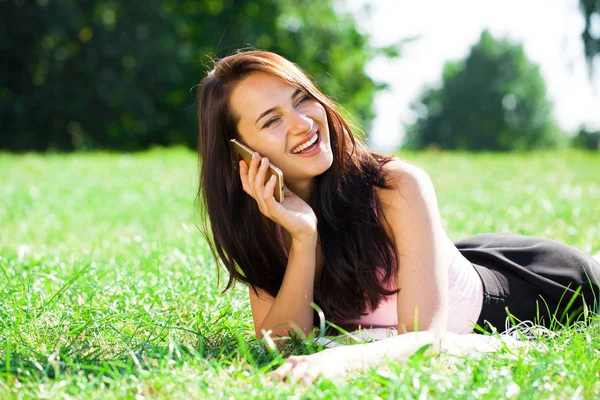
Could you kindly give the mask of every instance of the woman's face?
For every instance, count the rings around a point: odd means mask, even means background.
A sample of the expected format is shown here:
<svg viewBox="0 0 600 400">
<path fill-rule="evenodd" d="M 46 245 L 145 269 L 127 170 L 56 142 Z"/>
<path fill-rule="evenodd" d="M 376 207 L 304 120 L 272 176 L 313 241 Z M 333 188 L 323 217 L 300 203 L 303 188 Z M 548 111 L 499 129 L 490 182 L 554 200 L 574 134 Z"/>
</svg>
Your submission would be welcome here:
<svg viewBox="0 0 600 400">
<path fill-rule="evenodd" d="M 324 107 L 305 92 L 274 76 L 261 72 L 254 72 L 236 85 L 231 94 L 230 105 L 239 119 L 237 127 L 241 139 L 247 146 L 268 158 L 271 163 L 282 170 L 285 182 L 290 186 L 306 182 L 321 174 L 331 166 L 333 161 L 326 113 Z"/>
</svg>

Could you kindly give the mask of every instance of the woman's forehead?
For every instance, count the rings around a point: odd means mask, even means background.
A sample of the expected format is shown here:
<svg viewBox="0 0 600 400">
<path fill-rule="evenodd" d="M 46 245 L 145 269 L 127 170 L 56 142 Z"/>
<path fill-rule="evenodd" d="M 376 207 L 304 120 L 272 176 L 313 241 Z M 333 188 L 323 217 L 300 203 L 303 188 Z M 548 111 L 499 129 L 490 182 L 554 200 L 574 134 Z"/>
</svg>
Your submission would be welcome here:
<svg viewBox="0 0 600 400">
<path fill-rule="evenodd" d="M 277 77 L 261 72 L 256 72 L 249 75 L 235 86 L 231 94 L 230 103 L 233 110 L 240 118 L 240 124 L 242 119 L 250 119 L 244 122 L 253 124 L 260 114 L 269 109 L 275 107 L 282 105 L 291 98 L 296 89 L 295 87 Z"/>
</svg>

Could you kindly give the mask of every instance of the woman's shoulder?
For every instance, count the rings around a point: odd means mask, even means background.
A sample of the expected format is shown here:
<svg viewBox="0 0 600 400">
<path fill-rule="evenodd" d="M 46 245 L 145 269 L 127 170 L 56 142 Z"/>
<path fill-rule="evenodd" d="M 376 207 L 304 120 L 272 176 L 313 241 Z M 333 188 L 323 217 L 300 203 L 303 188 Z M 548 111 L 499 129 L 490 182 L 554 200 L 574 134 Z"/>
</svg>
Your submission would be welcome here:
<svg viewBox="0 0 600 400">
<path fill-rule="evenodd" d="M 415 227 L 430 226 L 439 226 L 441 220 L 433 183 L 427 173 L 419 167 L 407 161 L 395 158 L 384 166 L 384 173 L 386 177 L 386 189 L 376 189 L 376 194 L 380 218 L 387 231 L 395 236 L 399 234 L 405 242 L 405 236 L 414 233 Z"/>
<path fill-rule="evenodd" d="M 408 161 L 398 158 L 394 158 L 383 166 L 383 173 L 385 177 L 386 184 L 386 188 L 377 188 L 377 195 L 380 200 L 389 200 L 393 199 L 398 200 L 398 193 L 403 200 L 408 202 L 418 200 L 424 200 L 434 194 L 433 184 L 428 174 L 423 169 Z"/>
</svg>

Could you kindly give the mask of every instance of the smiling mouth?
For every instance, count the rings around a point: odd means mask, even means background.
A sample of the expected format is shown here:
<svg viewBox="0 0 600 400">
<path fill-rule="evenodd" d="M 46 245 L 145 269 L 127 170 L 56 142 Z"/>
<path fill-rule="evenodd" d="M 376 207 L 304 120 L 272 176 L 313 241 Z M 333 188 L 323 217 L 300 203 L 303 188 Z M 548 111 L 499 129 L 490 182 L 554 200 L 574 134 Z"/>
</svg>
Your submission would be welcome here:
<svg viewBox="0 0 600 400">
<path fill-rule="evenodd" d="M 312 138 L 307 141 L 304 143 L 294 148 L 291 152 L 293 154 L 297 154 L 310 151 L 315 148 L 318 143 L 319 135 L 320 137 L 320 132 L 317 130 Z"/>
</svg>

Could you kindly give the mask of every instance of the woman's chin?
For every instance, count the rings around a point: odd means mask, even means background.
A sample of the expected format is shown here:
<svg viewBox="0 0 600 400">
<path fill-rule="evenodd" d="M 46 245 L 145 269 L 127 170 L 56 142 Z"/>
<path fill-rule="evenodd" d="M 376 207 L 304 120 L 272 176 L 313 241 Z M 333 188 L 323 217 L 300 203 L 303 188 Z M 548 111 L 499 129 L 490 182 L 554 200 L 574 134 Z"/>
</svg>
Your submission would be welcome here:
<svg viewBox="0 0 600 400">
<path fill-rule="evenodd" d="M 333 161 L 332 153 L 330 152 L 323 154 L 325 155 L 315 167 L 314 175 L 316 176 L 320 175 L 332 167 Z"/>
<path fill-rule="evenodd" d="M 285 170 L 283 171 L 286 182 L 288 179 L 293 180 L 303 180 L 308 178 L 312 178 L 322 174 L 326 171 L 332 166 L 333 162 L 333 156 L 330 150 L 321 154 L 323 155 L 317 159 L 305 162 L 300 165 L 296 165 L 301 168 L 295 168 L 294 173 L 291 173 L 288 169 L 287 174 Z"/>
</svg>

